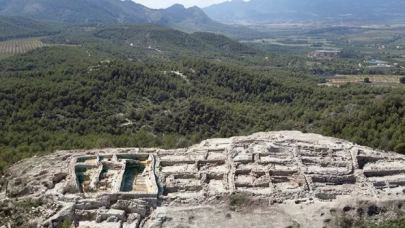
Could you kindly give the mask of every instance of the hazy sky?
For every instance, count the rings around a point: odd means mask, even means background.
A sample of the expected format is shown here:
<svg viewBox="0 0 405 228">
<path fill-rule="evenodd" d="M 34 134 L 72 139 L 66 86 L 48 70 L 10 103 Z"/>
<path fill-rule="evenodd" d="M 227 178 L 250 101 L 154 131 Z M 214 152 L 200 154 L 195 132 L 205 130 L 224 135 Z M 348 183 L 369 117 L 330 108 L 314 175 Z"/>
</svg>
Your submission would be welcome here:
<svg viewBox="0 0 405 228">
<path fill-rule="evenodd" d="M 137 3 L 141 4 L 150 8 L 166 8 L 173 5 L 177 3 L 181 4 L 188 8 L 188 7 L 197 6 L 202 8 L 216 3 L 224 2 L 227 0 L 133 0 Z"/>
</svg>

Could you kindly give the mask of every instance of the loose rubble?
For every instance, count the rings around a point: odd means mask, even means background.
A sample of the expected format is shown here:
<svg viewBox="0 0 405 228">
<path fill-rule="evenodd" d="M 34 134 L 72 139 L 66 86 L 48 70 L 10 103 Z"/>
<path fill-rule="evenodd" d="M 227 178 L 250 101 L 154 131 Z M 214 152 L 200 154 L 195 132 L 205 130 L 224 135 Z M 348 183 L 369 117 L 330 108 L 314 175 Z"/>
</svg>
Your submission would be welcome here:
<svg viewBox="0 0 405 228">
<path fill-rule="evenodd" d="M 70 221 L 78 227 L 109 227 L 126 228 L 149 227 L 336 227 L 343 221 L 366 221 L 371 218 L 375 221 L 390 218 L 395 218 L 403 212 L 405 196 L 405 156 L 360 146 L 343 140 L 298 132 L 268 132 L 254 134 L 250 136 L 207 140 L 189 148 L 173 150 L 128 148 L 90 150 L 58 151 L 50 155 L 22 161 L 10 168 L 2 179 L 0 198 L 0 227 L 14 224 L 10 219 L 19 207 L 28 208 L 25 212 L 31 227 L 56 227 L 64 221 Z"/>
</svg>

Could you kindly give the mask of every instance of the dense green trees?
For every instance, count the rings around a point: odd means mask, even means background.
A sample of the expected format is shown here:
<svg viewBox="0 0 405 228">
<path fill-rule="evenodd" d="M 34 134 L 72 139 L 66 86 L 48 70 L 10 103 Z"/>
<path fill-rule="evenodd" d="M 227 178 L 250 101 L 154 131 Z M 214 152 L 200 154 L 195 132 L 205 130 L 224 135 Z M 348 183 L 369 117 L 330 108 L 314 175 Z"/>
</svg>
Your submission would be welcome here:
<svg viewBox="0 0 405 228">
<path fill-rule="evenodd" d="M 280 130 L 304 130 L 344 138 L 361 144 L 400 152 L 399 144 L 403 143 L 405 103 L 403 89 L 375 88 L 364 85 L 346 85 L 339 88 L 326 88 L 317 86 L 318 78 L 299 73 L 277 69 L 269 71 L 253 73 L 239 67 L 202 60 L 186 60 L 175 62 L 145 64 L 115 59 L 102 61 L 108 54 L 91 50 L 94 55 L 90 58 L 84 47 L 49 47 L 1 61 L 0 80 L 0 170 L 21 159 L 38 154 L 48 153 L 58 149 L 120 147 L 145 147 L 160 146 L 165 148 L 184 147 L 211 137 L 226 137 L 248 134 L 259 131 Z M 170 72 L 179 71 L 183 76 Z"/>
<path fill-rule="evenodd" d="M 6 40 L 8 39 L 23 38 L 41 36 L 55 34 L 59 31 L 56 26 L 47 24 L 45 23 L 36 21 L 29 19 L 18 17 L 12 17 L 0 16 L 0 41 Z"/>
<path fill-rule="evenodd" d="M 185 147 L 211 137 L 227 137 L 250 134 L 259 131 L 282 130 L 300 130 L 344 138 L 360 144 L 402 153 L 405 131 L 405 111 L 404 90 L 400 88 L 371 87 L 365 84 L 350 84 L 330 88 L 317 86 L 321 78 L 310 75 L 341 71 L 358 73 L 355 60 L 323 60 L 318 64 L 307 64 L 308 60 L 297 56 L 266 54 L 219 35 L 203 33 L 187 34 L 158 26 L 142 25 L 95 26 L 90 29 L 79 26 L 58 35 L 47 38 L 47 42 L 77 44 L 77 46 L 56 46 L 38 49 L 26 54 L 0 60 L 0 173 L 11 164 L 21 159 L 62 149 L 120 147 L 161 147 L 166 148 Z"/>
</svg>

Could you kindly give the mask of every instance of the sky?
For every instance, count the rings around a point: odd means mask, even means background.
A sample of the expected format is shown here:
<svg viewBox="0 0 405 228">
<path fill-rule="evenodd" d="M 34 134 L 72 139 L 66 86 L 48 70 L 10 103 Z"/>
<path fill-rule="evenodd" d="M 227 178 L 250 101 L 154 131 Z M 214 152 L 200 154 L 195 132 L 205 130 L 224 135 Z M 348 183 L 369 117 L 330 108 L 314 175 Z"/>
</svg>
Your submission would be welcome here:
<svg viewBox="0 0 405 228">
<path fill-rule="evenodd" d="M 228 0 L 134 0 L 135 2 L 154 9 L 165 8 L 169 7 L 177 3 L 180 4 L 184 5 L 186 8 L 194 6 L 197 6 L 201 8 L 204 7 L 209 6 L 213 4 L 219 3 L 227 1 Z"/>
</svg>

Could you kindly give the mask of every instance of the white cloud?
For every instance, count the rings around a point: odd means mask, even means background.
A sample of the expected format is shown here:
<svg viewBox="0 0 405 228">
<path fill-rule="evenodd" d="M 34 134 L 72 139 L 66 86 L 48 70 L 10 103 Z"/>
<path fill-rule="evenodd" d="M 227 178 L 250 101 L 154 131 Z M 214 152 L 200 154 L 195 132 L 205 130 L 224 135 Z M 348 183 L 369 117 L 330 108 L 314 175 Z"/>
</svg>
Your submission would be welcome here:
<svg viewBox="0 0 405 228">
<path fill-rule="evenodd" d="M 162 8 L 166 8 L 171 6 L 177 3 L 183 5 L 188 8 L 188 7 L 197 6 L 201 8 L 204 7 L 209 6 L 213 4 L 219 3 L 227 1 L 228 0 L 133 0 L 137 3 L 141 4 L 150 8 L 156 8 L 154 9 Z"/>
</svg>

